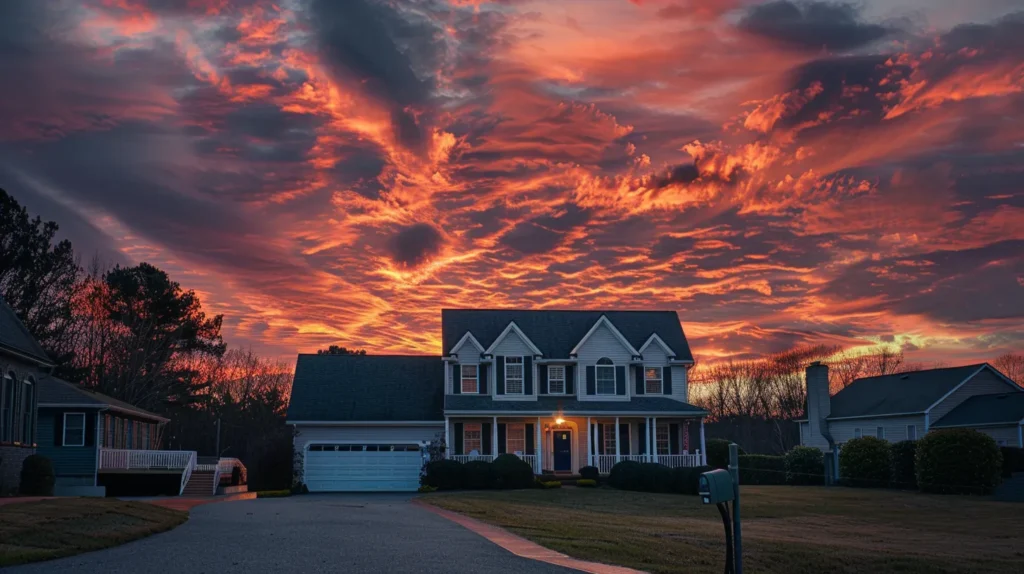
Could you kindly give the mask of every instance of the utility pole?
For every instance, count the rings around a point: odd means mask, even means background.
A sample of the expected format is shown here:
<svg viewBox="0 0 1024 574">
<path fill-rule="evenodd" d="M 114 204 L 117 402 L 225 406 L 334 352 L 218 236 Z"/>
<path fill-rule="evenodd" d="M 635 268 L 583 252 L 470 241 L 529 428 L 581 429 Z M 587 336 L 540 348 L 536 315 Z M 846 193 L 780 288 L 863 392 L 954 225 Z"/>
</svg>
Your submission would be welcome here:
<svg viewBox="0 0 1024 574">
<path fill-rule="evenodd" d="M 218 416 L 216 423 L 216 444 L 215 455 L 219 460 L 220 454 L 221 423 L 221 418 Z"/>
<path fill-rule="evenodd" d="M 738 445 L 732 442 L 729 446 L 729 455 L 730 459 L 729 468 L 733 480 L 734 496 L 732 503 L 733 517 L 733 540 L 735 556 L 734 563 L 734 570 L 735 574 L 742 574 L 742 543 L 740 509 L 740 490 L 738 456 Z"/>
</svg>

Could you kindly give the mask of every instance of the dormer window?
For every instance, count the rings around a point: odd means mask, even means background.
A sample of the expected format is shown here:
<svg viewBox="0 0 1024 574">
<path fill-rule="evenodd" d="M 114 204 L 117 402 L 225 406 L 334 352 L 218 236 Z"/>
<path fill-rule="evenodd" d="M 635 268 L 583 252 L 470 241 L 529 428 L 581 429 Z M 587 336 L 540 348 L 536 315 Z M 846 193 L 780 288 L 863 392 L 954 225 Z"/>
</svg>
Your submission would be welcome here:
<svg viewBox="0 0 1024 574">
<path fill-rule="evenodd" d="M 474 394 L 479 392 L 478 369 L 478 365 L 461 365 L 461 392 L 465 394 Z"/>
<path fill-rule="evenodd" d="M 615 369 L 614 364 L 610 358 L 602 358 L 597 361 L 595 369 L 596 387 L 596 394 L 601 395 L 616 395 L 616 390 Z"/>
<path fill-rule="evenodd" d="M 511 395 L 522 395 L 524 392 L 524 364 L 523 357 L 505 357 L 505 393 Z"/>
<path fill-rule="evenodd" d="M 662 377 L 662 369 L 657 367 L 648 367 L 644 369 L 645 387 L 645 394 L 663 394 Z"/>
</svg>

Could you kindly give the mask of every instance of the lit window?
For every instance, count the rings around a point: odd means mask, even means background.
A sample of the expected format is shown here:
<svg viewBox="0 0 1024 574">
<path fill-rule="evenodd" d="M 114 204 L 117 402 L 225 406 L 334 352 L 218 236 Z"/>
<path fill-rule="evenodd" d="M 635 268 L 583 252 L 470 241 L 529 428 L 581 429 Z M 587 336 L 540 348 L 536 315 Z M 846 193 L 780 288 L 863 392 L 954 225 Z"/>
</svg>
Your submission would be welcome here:
<svg viewBox="0 0 1024 574">
<path fill-rule="evenodd" d="M 506 453 L 525 453 L 526 447 L 525 424 L 508 424 L 506 427 Z"/>
<path fill-rule="evenodd" d="M 657 367 L 649 367 L 644 369 L 645 385 L 645 390 L 646 394 L 662 394 L 662 369 Z"/>
<path fill-rule="evenodd" d="M 615 454 L 616 447 L 615 434 L 615 426 L 612 424 L 605 424 L 603 427 L 603 434 L 604 450 L 605 454 Z"/>
<path fill-rule="evenodd" d="M 658 455 L 670 455 L 670 441 L 669 424 L 658 424 L 656 431 L 656 446 Z"/>
<path fill-rule="evenodd" d="M 599 359 L 595 368 L 596 388 L 596 394 L 601 395 L 612 395 L 616 394 L 615 368 L 611 360 L 606 358 Z"/>
<path fill-rule="evenodd" d="M 885 432 L 884 427 L 880 426 L 876 428 L 876 437 L 880 439 L 885 439 Z"/>
<path fill-rule="evenodd" d="M 481 424 L 477 423 L 468 423 L 464 425 L 463 440 L 464 453 L 467 454 L 478 454 L 482 452 L 482 437 Z"/>
<path fill-rule="evenodd" d="M 548 368 L 548 392 L 551 394 L 565 394 L 565 367 L 561 365 L 550 365 Z"/>
<path fill-rule="evenodd" d="M 917 434 L 916 425 L 907 425 L 907 440 L 917 440 Z"/>
<path fill-rule="evenodd" d="M 505 362 L 505 388 L 506 394 L 524 394 L 524 366 L 522 357 L 506 357 Z"/>
<path fill-rule="evenodd" d="M 63 446 L 84 446 L 85 438 L 85 413 L 64 413 Z"/>
<path fill-rule="evenodd" d="M 461 370 L 461 393 L 478 393 L 478 365 L 462 365 Z"/>
<path fill-rule="evenodd" d="M 854 438 L 862 438 L 862 432 L 861 428 L 855 428 L 854 431 Z"/>
</svg>

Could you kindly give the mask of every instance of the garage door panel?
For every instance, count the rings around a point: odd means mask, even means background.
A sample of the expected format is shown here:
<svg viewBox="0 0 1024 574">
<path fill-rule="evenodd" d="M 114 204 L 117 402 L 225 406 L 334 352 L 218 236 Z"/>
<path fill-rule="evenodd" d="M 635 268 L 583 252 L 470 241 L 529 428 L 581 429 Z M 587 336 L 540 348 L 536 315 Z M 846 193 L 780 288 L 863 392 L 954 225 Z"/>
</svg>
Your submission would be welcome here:
<svg viewBox="0 0 1024 574">
<path fill-rule="evenodd" d="M 418 488 L 422 457 L 417 447 L 397 447 L 393 450 L 368 451 L 359 446 L 343 445 L 344 451 L 328 445 L 315 445 L 306 453 L 305 470 L 305 482 L 310 491 L 413 491 Z"/>
</svg>

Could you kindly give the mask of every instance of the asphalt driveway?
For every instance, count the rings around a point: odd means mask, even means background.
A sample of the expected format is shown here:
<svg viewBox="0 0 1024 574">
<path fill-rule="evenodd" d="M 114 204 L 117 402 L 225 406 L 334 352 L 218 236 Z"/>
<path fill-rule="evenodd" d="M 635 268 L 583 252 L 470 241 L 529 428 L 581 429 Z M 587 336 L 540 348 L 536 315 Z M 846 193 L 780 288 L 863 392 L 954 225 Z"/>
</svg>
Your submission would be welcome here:
<svg viewBox="0 0 1024 574">
<path fill-rule="evenodd" d="M 228 572 L 327 572 L 380 573 L 413 572 L 456 573 L 503 572 L 532 573 L 567 573 L 571 570 L 520 558 L 456 524 L 410 503 L 410 495 L 373 494 L 369 495 L 313 495 L 209 504 L 193 508 L 189 521 L 174 530 L 111 549 L 61 559 L 5 569 L 13 574 L 66 572 L 95 573 L 182 572 L 220 574 Z"/>
</svg>

